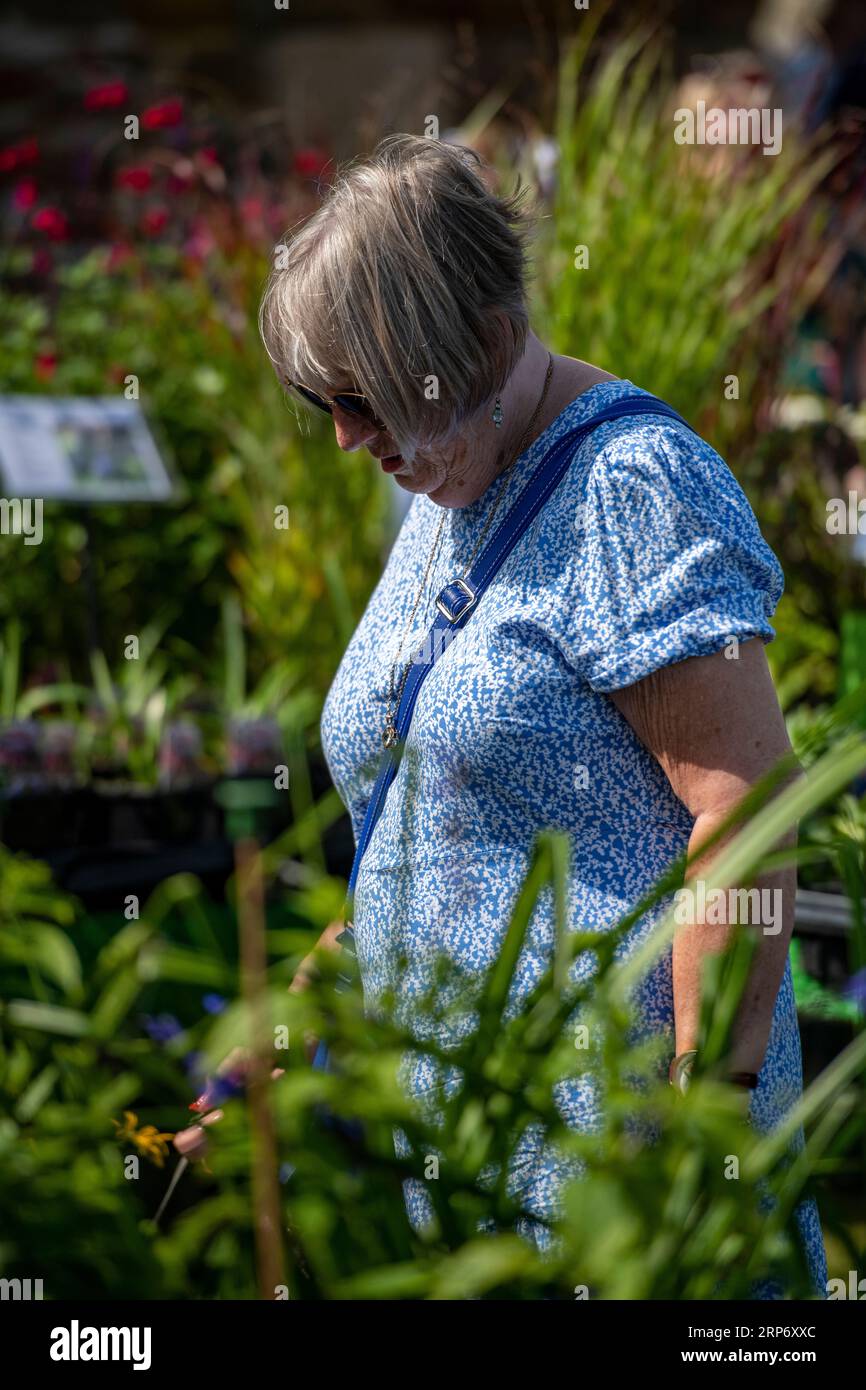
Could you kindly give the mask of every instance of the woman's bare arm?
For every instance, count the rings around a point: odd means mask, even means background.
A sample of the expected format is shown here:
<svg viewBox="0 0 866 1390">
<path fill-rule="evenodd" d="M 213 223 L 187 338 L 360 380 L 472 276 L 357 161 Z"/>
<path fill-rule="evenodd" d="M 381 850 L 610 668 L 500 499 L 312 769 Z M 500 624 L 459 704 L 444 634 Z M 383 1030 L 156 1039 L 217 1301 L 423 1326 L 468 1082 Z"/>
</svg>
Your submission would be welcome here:
<svg viewBox="0 0 866 1390">
<path fill-rule="evenodd" d="M 741 643 L 736 660 L 720 652 L 673 664 L 624 689 L 609 696 L 665 772 L 674 791 L 695 819 L 689 845 L 690 855 L 717 829 L 752 786 L 791 750 L 760 638 Z M 770 903 L 782 904 L 778 917 L 755 928 L 758 933 L 758 948 L 733 1030 L 730 1070 L 758 1071 L 763 1061 L 793 925 L 796 871 L 793 865 L 758 878 L 753 886 L 771 891 Z M 673 979 L 677 1054 L 696 1046 L 699 1026 L 701 965 L 706 954 L 723 951 L 736 929 L 732 923 L 717 924 L 698 920 L 678 928 L 673 947 Z M 708 878 L 709 866 L 732 836 L 728 835 L 690 867 L 686 883 Z M 779 844 L 796 843 L 794 829 Z"/>
</svg>

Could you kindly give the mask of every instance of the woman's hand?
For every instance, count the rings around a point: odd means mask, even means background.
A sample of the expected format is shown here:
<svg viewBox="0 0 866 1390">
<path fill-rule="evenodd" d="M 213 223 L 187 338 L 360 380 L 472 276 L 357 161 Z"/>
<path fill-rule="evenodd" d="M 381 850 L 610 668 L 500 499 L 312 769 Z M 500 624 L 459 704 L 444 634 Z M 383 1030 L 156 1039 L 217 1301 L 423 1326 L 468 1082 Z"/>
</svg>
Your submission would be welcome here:
<svg viewBox="0 0 866 1390">
<path fill-rule="evenodd" d="M 203 1158 L 207 1154 L 208 1144 L 205 1128 L 222 1118 L 223 1110 L 210 1108 L 223 1092 L 227 1084 L 241 1088 L 248 1078 L 251 1058 L 246 1048 L 235 1048 L 219 1065 L 214 1079 L 193 1105 L 201 1115 L 200 1121 L 177 1132 L 172 1142 L 179 1153 L 191 1160 Z M 342 948 L 335 939 L 344 930 L 346 923 L 335 920 L 324 930 L 312 951 L 300 962 L 289 987 L 289 993 L 302 993 L 317 977 L 316 952 L 321 949 L 339 952 Z M 304 1038 L 305 1055 L 310 1063 L 314 1059 L 318 1046 L 318 1039 L 309 1031 Z M 283 1068 L 273 1068 L 270 1078 L 275 1079 L 283 1074 Z"/>
<path fill-rule="evenodd" d="M 342 948 L 336 939 L 345 928 L 346 924 L 338 920 L 329 924 L 319 938 L 313 951 L 303 958 L 296 971 L 289 988 L 289 993 L 299 993 L 306 989 L 318 976 L 316 953 L 320 950 L 340 952 Z M 307 1032 L 304 1039 L 305 1053 L 308 1061 L 313 1062 L 318 1046 L 318 1040 L 312 1033 Z"/>
<path fill-rule="evenodd" d="M 190 1108 L 196 1110 L 200 1116 L 198 1122 L 179 1131 L 174 1135 L 173 1144 L 181 1155 L 190 1159 L 201 1159 L 207 1154 L 208 1144 L 205 1128 L 219 1121 L 223 1116 L 223 1109 L 213 1107 L 222 1099 L 243 1088 L 249 1077 L 252 1059 L 246 1048 L 234 1048 L 220 1064 L 213 1079 Z M 271 1079 L 276 1079 L 284 1074 L 284 1069 L 276 1067 L 271 1070 Z"/>
</svg>

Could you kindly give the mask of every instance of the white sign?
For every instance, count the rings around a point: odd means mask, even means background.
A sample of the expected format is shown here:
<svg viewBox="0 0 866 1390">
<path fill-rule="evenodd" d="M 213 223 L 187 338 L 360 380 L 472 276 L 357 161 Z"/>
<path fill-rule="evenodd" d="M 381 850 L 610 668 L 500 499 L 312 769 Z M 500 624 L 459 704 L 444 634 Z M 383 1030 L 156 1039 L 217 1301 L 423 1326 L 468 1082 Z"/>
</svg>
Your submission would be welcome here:
<svg viewBox="0 0 866 1390">
<path fill-rule="evenodd" d="M 0 479 L 7 495 L 92 503 L 169 501 L 178 491 L 161 457 L 139 403 L 114 397 L 66 398 L 34 396 L 0 396 Z"/>
</svg>

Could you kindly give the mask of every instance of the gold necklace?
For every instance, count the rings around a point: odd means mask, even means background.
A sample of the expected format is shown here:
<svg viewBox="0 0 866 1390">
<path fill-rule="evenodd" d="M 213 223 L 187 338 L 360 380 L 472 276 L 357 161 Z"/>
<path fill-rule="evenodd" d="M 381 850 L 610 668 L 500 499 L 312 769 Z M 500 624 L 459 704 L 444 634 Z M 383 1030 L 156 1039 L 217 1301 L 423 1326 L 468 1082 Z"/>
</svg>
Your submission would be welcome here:
<svg viewBox="0 0 866 1390">
<path fill-rule="evenodd" d="M 438 552 L 446 511 L 443 506 L 439 523 L 418 593 L 401 638 L 396 657 L 391 667 L 389 677 L 389 700 L 383 732 L 382 741 L 386 748 L 395 747 L 399 739 L 395 721 L 405 684 L 415 659 L 410 659 L 405 666 L 398 690 L 394 689 L 394 679 L 402 650 L 424 592 L 432 564 Z M 497 512 L 504 495 L 508 476 L 517 460 L 524 451 L 547 398 L 554 368 L 554 356 L 550 353 L 544 385 L 539 400 L 515 454 L 501 475 L 501 481 L 494 505 L 490 512 L 461 575 L 461 579 L 465 579 Z"/>
</svg>

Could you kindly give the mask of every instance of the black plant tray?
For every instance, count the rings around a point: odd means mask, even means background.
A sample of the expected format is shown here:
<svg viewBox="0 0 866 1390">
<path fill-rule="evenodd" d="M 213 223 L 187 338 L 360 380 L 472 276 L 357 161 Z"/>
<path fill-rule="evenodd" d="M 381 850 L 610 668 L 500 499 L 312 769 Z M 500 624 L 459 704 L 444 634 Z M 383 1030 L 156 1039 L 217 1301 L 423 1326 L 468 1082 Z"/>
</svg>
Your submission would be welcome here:
<svg viewBox="0 0 866 1390">
<path fill-rule="evenodd" d="M 92 846 L 108 847 L 132 841 L 195 841 L 211 839 L 222 834 L 222 817 L 212 798 L 212 783 L 208 782 L 184 789 L 164 790 L 125 784 L 65 789 L 52 788 L 0 795 L 0 840 L 10 849 L 45 858 L 46 848 L 71 850 Z"/>
<path fill-rule="evenodd" d="M 133 894 L 142 902 L 167 878 L 180 873 L 192 874 L 200 880 L 207 895 L 215 901 L 223 900 L 226 881 L 234 870 L 233 848 L 230 841 L 221 837 L 207 841 L 179 843 L 131 842 L 105 847 L 87 847 L 42 851 L 39 857 L 48 864 L 59 887 L 76 896 L 88 911 L 122 910 L 126 896 Z"/>
<path fill-rule="evenodd" d="M 9 850 L 27 853 L 48 863 L 59 886 L 77 895 L 88 909 L 111 908 L 128 893 L 144 897 L 165 878 L 183 871 L 198 876 L 211 897 L 221 899 L 233 866 L 233 848 L 226 832 L 225 814 L 214 794 L 214 780 L 181 789 L 164 790 L 119 783 L 68 789 L 27 790 L 12 795 L 0 792 L 0 840 Z M 350 821 L 345 815 L 323 833 L 323 848 L 328 873 L 349 878 L 354 848 Z M 262 814 L 256 834 L 266 844 L 292 823 L 288 803 Z M 319 797 L 330 785 L 326 766 L 313 763 L 310 776 L 314 795 Z"/>
</svg>

